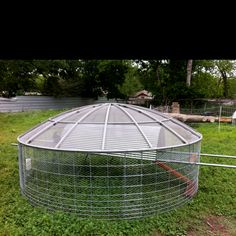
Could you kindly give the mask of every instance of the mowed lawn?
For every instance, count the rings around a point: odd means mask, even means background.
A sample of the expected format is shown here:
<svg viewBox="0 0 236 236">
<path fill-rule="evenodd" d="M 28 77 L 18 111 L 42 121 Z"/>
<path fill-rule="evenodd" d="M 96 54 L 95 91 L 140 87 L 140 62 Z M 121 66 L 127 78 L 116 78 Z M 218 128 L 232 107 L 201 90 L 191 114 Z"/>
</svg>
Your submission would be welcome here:
<svg viewBox="0 0 236 236">
<path fill-rule="evenodd" d="M 123 235 L 154 235 L 158 236 L 167 235 L 188 235 L 192 236 L 197 235 L 236 235 L 236 169 L 230 169 L 215 167 L 201 167 L 199 177 L 199 190 L 193 201 L 182 207 L 170 212 L 140 220 L 118 221 L 102 221 L 80 220 L 76 215 L 68 214 L 61 212 L 49 212 L 43 208 L 31 206 L 25 198 L 20 194 L 19 183 L 17 147 L 10 144 L 17 142 L 17 136 L 42 121 L 63 111 L 46 110 L 48 111 L 38 111 L 15 113 L 0 113 L 0 235 L 51 235 Z M 221 124 L 220 132 L 218 129 L 218 124 L 205 124 L 193 124 L 192 126 L 197 130 L 203 134 L 202 148 L 201 149 L 202 153 L 211 153 L 232 155 L 236 155 L 236 126 L 229 124 Z M 218 158 L 209 158 L 205 157 L 200 160 L 203 162 L 210 162 L 232 164 L 236 165 L 236 159 L 227 160 Z"/>
</svg>

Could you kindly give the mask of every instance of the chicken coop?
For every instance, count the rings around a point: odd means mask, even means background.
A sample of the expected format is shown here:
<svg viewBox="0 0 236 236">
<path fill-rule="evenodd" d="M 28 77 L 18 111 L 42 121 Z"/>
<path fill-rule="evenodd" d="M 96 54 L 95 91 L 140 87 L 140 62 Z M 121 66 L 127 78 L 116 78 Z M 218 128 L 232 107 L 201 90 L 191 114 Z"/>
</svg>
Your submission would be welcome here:
<svg viewBox="0 0 236 236">
<path fill-rule="evenodd" d="M 142 218 L 171 210 L 183 205 L 191 200 L 198 190 L 198 184 L 199 166 L 192 164 L 200 161 L 200 147 L 202 135 L 185 124 L 159 112 L 138 106 L 115 103 L 105 103 L 83 106 L 60 114 L 47 120 L 18 137 L 20 185 L 23 195 L 29 200 L 32 205 L 45 207 L 50 210 L 56 210 L 69 212 L 77 214 L 81 218 L 87 218 L 109 220 Z"/>
</svg>

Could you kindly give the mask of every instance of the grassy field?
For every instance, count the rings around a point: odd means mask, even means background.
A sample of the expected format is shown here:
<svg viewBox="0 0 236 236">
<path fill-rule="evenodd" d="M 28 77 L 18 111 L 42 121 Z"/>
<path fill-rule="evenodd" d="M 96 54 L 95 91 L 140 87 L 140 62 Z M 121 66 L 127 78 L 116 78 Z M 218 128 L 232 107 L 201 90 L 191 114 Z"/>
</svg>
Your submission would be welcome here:
<svg viewBox="0 0 236 236">
<path fill-rule="evenodd" d="M 192 202 L 180 208 L 168 213 L 140 220 L 118 221 L 98 221 L 80 220 L 76 215 L 72 215 L 61 212 L 47 212 L 44 208 L 32 207 L 25 198 L 21 196 L 19 188 L 17 148 L 10 143 L 16 143 L 16 137 L 20 134 L 36 124 L 60 112 L 48 110 L 50 111 L 40 111 L 17 113 L 12 113 L 0 114 L 0 235 L 90 235 L 151 235 L 155 236 L 172 235 L 188 235 L 192 236 L 197 235 L 236 235 L 236 170 L 213 167 L 201 167 L 199 178 L 199 190 Z M 217 124 L 197 124 L 192 126 L 203 134 L 202 149 L 202 153 L 216 153 L 221 154 L 236 155 L 236 127 L 228 124 L 221 124 L 221 129 L 219 132 Z M 205 162 L 210 161 L 220 163 L 224 161 L 224 163 L 236 165 L 236 160 L 220 160 L 219 158 L 209 158 L 205 157 L 200 161 Z"/>
</svg>

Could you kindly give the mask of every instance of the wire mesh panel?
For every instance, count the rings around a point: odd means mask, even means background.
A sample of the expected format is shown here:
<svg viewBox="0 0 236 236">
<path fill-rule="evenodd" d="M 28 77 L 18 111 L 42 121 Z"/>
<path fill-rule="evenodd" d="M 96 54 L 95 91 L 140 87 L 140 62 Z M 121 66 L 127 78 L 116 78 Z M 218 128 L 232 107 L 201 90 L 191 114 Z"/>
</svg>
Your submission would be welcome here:
<svg viewBox="0 0 236 236">
<path fill-rule="evenodd" d="M 108 219 L 106 220 L 140 218 L 171 210 L 191 200 L 195 193 L 197 192 L 199 167 L 191 163 L 199 162 L 200 142 L 194 144 L 162 150 L 131 152 L 126 151 L 117 153 L 90 153 L 43 149 L 19 144 L 20 158 L 20 175 L 22 192 L 30 201 L 33 205 L 44 206 L 51 210 L 62 210 L 75 213 L 81 218 Z M 172 163 L 168 160 L 176 160 L 180 162 L 188 162 L 191 164 Z"/>
<path fill-rule="evenodd" d="M 20 183 L 22 191 L 32 204 L 46 207 L 51 210 L 62 210 L 75 213 L 82 218 L 108 219 L 106 220 L 139 218 L 167 211 L 182 205 L 190 200 L 198 190 L 198 166 L 193 164 L 199 161 L 200 143 L 202 136 L 186 125 L 161 113 L 145 108 L 125 104 L 105 103 L 77 108 L 60 114 L 33 128 L 18 138 L 19 144 L 19 161 Z"/>
</svg>

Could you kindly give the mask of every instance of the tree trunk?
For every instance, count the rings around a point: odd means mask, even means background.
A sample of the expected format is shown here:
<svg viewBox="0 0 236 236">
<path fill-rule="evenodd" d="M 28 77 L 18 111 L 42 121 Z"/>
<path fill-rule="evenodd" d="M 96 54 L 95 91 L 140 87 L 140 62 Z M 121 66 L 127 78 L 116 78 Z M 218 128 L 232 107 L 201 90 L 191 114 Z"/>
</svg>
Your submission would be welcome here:
<svg viewBox="0 0 236 236">
<path fill-rule="evenodd" d="M 228 96 L 228 86 L 227 75 L 225 71 L 221 70 L 220 72 L 223 80 L 223 95 L 226 99 Z"/>
<path fill-rule="evenodd" d="M 158 62 L 157 66 L 156 71 L 157 80 L 159 85 L 161 85 L 160 73 L 159 69 L 160 71 L 160 65 Z"/>
<path fill-rule="evenodd" d="M 186 86 L 189 87 L 190 87 L 191 83 L 192 68 L 192 64 L 193 60 L 188 60 L 187 63 L 187 75 Z"/>
<path fill-rule="evenodd" d="M 210 116 L 192 115 L 185 114 L 173 113 L 163 113 L 170 116 L 174 118 L 183 122 L 208 122 L 212 123 L 215 122 L 219 122 L 219 117 Z M 220 122 L 225 123 L 232 123 L 232 118 L 230 117 L 220 117 Z"/>
<path fill-rule="evenodd" d="M 183 122 L 211 122 L 211 123 L 215 122 L 216 118 L 217 117 L 209 116 L 193 115 L 184 114 L 172 113 L 170 113 L 166 114 L 174 118 Z"/>
</svg>

